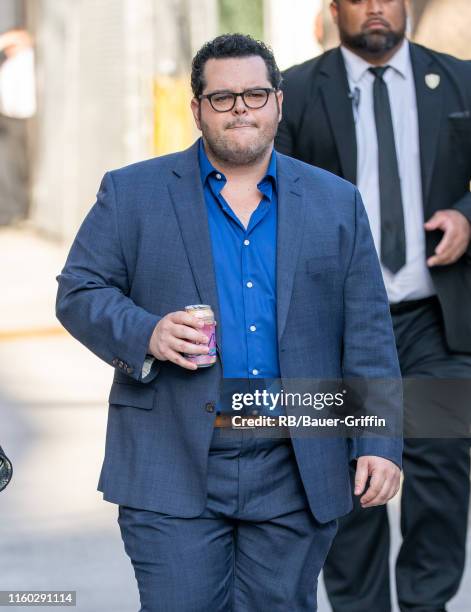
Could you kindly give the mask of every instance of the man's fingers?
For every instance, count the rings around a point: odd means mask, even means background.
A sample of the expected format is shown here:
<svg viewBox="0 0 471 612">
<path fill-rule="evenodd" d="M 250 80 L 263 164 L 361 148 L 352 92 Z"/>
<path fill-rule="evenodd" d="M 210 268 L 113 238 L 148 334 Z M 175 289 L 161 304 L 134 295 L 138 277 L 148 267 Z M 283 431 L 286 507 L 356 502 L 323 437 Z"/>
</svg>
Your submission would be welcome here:
<svg viewBox="0 0 471 612">
<path fill-rule="evenodd" d="M 172 323 L 168 331 L 171 336 L 175 338 L 183 339 L 191 342 L 195 344 L 208 344 L 208 337 L 204 334 L 186 325 Z"/>
<path fill-rule="evenodd" d="M 457 238 L 457 234 L 454 230 L 450 226 L 445 232 L 441 240 L 434 251 L 438 255 L 446 255 L 447 251 L 450 252 L 453 250 L 453 246 Z"/>
<path fill-rule="evenodd" d="M 168 341 L 168 348 L 176 352 L 181 353 L 188 353 L 194 355 L 207 354 L 209 351 L 209 347 L 205 344 L 196 344 L 188 342 L 179 338 L 171 337 Z"/>
<path fill-rule="evenodd" d="M 460 255 L 456 255 L 454 251 L 449 256 L 448 254 L 440 256 L 433 256 L 427 260 L 428 267 L 440 266 L 447 265 L 454 263 L 458 260 Z"/>
<path fill-rule="evenodd" d="M 204 322 L 196 317 L 184 311 L 177 311 L 169 315 L 170 320 L 174 323 L 191 327 L 196 329 L 200 329 L 204 327 Z"/>
<path fill-rule="evenodd" d="M 197 370 L 197 365 L 185 358 L 179 353 L 173 350 L 169 349 L 166 353 L 167 360 L 172 362 L 179 366 L 180 366 L 186 369 L 193 370 Z"/>
<path fill-rule="evenodd" d="M 451 244 L 446 249 L 439 253 L 438 252 L 427 260 L 427 266 L 432 267 L 438 265 L 447 265 L 455 262 L 462 254 L 460 250 L 456 248 L 456 245 Z"/>
<path fill-rule="evenodd" d="M 204 326 L 204 322 L 184 311 L 176 311 L 168 314 L 160 320 L 155 329 L 150 341 L 150 352 L 158 359 L 165 361 L 167 360 L 186 368 L 193 370 L 198 368 L 194 364 L 183 356 L 182 353 L 193 355 L 203 355 L 209 352 L 207 335 L 201 332 Z"/>
<path fill-rule="evenodd" d="M 399 490 L 400 484 L 400 477 L 395 475 L 390 478 L 388 477 L 385 483 L 384 490 L 381 491 L 382 500 L 377 503 L 381 504 L 387 503 L 396 495 Z"/>
<path fill-rule="evenodd" d="M 355 483 L 354 494 L 359 495 L 363 492 L 368 478 L 368 464 L 367 460 L 364 460 L 360 457 L 357 462 L 357 465 L 355 477 Z"/>
<path fill-rule="evenodd" d="M 446 265 L 446 260 L 443 256 L 439 256 L 435 255 L 427 259 L 427 263 L 428 267 L 432 267 L 442 265 Z"/>
<path fill-rule="evenodd" d="M 395 495 L 399 487 L 400 477 L 400 469 L 391 461 L 380 457 L 364 455 L 360 457 L 357 462 L 357 470 L 355 480 L 355 494 L 362 493 L 368 476 L 370 476 L 370 481 L 367 489 L 360 499 L 360 503 L 363 508 L 386 503 L 391 497 Z"/>
<path fill-rule="evenodd" d="M 454 232 L 450 229 L 444 233 L 443 237 L 437 246 L 435 250 L 435 254 L 426 261 L 429 266 L 438 265 L 444 265 L 450 263 L 454 254 L 455 249 L 454 246 Z"/>
<path fill-rule="evenodd" d="M 423 225 L 427 231 L 441 230 L 445 233 L 435 250 L 434 255 L 427 260 L 427 265 L 430 267 L 441 265 L 448 265 L 453 263 L 459 259 L 467 249 L 471 234 L 470 224 L 466 217 L 460 212 L 453 210 L 443 210 L 435 213 L 429 221 Z"/>
<path fill-rule="evenodd" d="M 360 500 L 361 506 L 364 508 L 383 504 L 387 502 L 394 489 L 392 479 L 379 475 L 377 481 L 373 486 L 369 487 L 365 495 Z"/>
<path fill-rule="evenodd" d="M 383 485 L 383 480 L 377 472 L 372 475 L 368 488 L 364 494 L 360 499 L 360 502 L 362 505 L 369 502 L 377 496 L 381 490 Z"/>
<path fill-rule="evenodd" d="M 439 212 L 436 212 L 424 225 L 425 229 L 428 231 L 432 231 L 438 229 L 443 229 L 443 227 L 446 222 L 446 218 Z"/>
<path fill-rule="evenodd" d="M 392 473 L 388 470 L 376 473 L 371 480 L 371 485 L 360 500 L 361 506 L 365 508 L 385 504 L 397 494 L 400 486 L 400 472 L 394 472 Z"/>
</svg>

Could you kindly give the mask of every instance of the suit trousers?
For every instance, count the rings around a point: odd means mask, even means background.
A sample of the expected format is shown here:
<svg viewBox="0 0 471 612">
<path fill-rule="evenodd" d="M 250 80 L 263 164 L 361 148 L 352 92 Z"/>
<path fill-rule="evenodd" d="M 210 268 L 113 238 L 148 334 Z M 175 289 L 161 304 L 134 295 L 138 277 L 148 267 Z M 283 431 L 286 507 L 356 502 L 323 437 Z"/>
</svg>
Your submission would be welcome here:
<svg viewBox="0 0 471 612">
<path fill-rule="evenodd" d="M 463 438 L 421 437 L 419 433 L 415 436 L 404 440 L 403 468 L 404 476 L 401 500 L 401 531 L 403 539 L 396 565 L 396 585 L 399 605 L 401 612 L 444 612 L 446 604 L 457 592 L 464 569 L 469 498 L 469 439 Z M 339 521 L 339 529 L 324 567 L 324 578 L 333 612 L 387 612 L 391 611 L 389 571 L 390 534 L 386 506 L 362 509 L 355 498 L 353 511 Z M 420 412 L 423 416 L 422 426 L 426 426 L 427 412 L 432 405 L 439 385 L 459 384 L 458 379 L 471 379 L 471 355 L 450 353 L 446 345 L 440 307 L 436 298 L 421 301 L 415 308 L 392 315 L 400 366 L 404 378 L 405 424 L 410 416 Z M 443 400 L 442 414 L 453 416 L 453 393 L 449 393 L 447 401 Z M 428 378 L 430 383 L 417 386 L 417 381 Z M 355 550 L 355 562 L 351 563 L 351 550 Z M 414 392 L 408 393 L 409 386 Z"/>
<path fill-rule="evenodd" d="M 139 589 L 142 612 L 314 612 L 317 608 L 317 580 L 337 528 L 336 519 L 321 525 L 310 512 L 289 437 L 258 435 L 260 430 L 215 428 L 208 456 L 208 487 L 207 504 L 202 514 L 194 518 L 171 516 L 157 512 L 120 506 L 118 520 L 126 552 L 131 559 Z"/>
</svg>

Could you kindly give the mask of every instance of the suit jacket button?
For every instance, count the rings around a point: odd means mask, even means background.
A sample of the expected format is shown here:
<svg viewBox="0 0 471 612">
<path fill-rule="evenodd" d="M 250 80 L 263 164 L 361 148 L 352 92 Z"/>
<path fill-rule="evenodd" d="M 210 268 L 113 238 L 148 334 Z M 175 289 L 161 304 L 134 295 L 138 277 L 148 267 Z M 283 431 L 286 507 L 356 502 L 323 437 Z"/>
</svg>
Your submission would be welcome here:
<svg viewBox="0 0 471 612">
<path fill-rule="evenodd" d="M 118 361 L 115 357 L 112 361 L 112 365 L 115 366 L 116 366 Z"/>
<path fill-rule="evenodd" d="M 205 404 L 206 411 L 211 413 L 214 412 L 215 408 L 215 406 L 213 402 L 209 402 Z"/>
<path fill-rule="evenodd" d="M 128 374 L 132 374 L 133 370 L 133 368 L 128 366 L 126 370 Z"/>
<path fill-rule="evenodd" d="M 122 369 L 124 365 L 122 361 L 121 360 L 118 362 L 118 366 Z"/>
</svg>

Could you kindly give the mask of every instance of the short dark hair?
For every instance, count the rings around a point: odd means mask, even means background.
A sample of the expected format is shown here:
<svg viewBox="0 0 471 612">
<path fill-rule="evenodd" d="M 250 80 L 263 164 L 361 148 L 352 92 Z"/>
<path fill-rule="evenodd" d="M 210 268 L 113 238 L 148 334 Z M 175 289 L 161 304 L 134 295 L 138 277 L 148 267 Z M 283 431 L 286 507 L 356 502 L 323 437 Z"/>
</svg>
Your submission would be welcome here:
<svg viewBox="0 0 471 612">
<path fill-rule="evenodd" d="M 192 62 L 191 79 L 191 85 L 194 96 L 197 97 L 202 94 L 205 85 L 204 78 L 204 69 L 206 62 L 210 59 L 217 59 L 259 56 L 264 60 L 272 87 L 279 90 L 282 79 L 280 71 L 277 65 L 271 48 L 263 42 L 255 39 L 248 35 L 237 33 L 233 34 L 223 34 L 204 44 L 195 55 Z"/>
</svg>

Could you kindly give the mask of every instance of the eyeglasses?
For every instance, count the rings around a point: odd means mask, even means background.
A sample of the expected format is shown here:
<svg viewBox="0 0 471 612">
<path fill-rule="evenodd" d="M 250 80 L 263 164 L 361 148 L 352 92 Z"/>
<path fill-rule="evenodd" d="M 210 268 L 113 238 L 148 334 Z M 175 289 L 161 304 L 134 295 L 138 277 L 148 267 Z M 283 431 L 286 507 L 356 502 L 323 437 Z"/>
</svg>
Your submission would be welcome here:
<svg viewBox="0 0 471 612">
<path fill-rule="evenodd" d="M 201 100 L 207 98 L 212 108 L 217 112 L 229 112 L 234 108 L 238 96 L 241 97 L 246 107 L 250 109 L 259 109 L 265 106 L 267 103 L 270 93 L 278 91 L 274 88 L 256 88 L 246 90 L 240 93 L 230 92 L 231 91 L 216 92 L 209 94 L 199 95 L 197 99 Z"/>
</svg>

